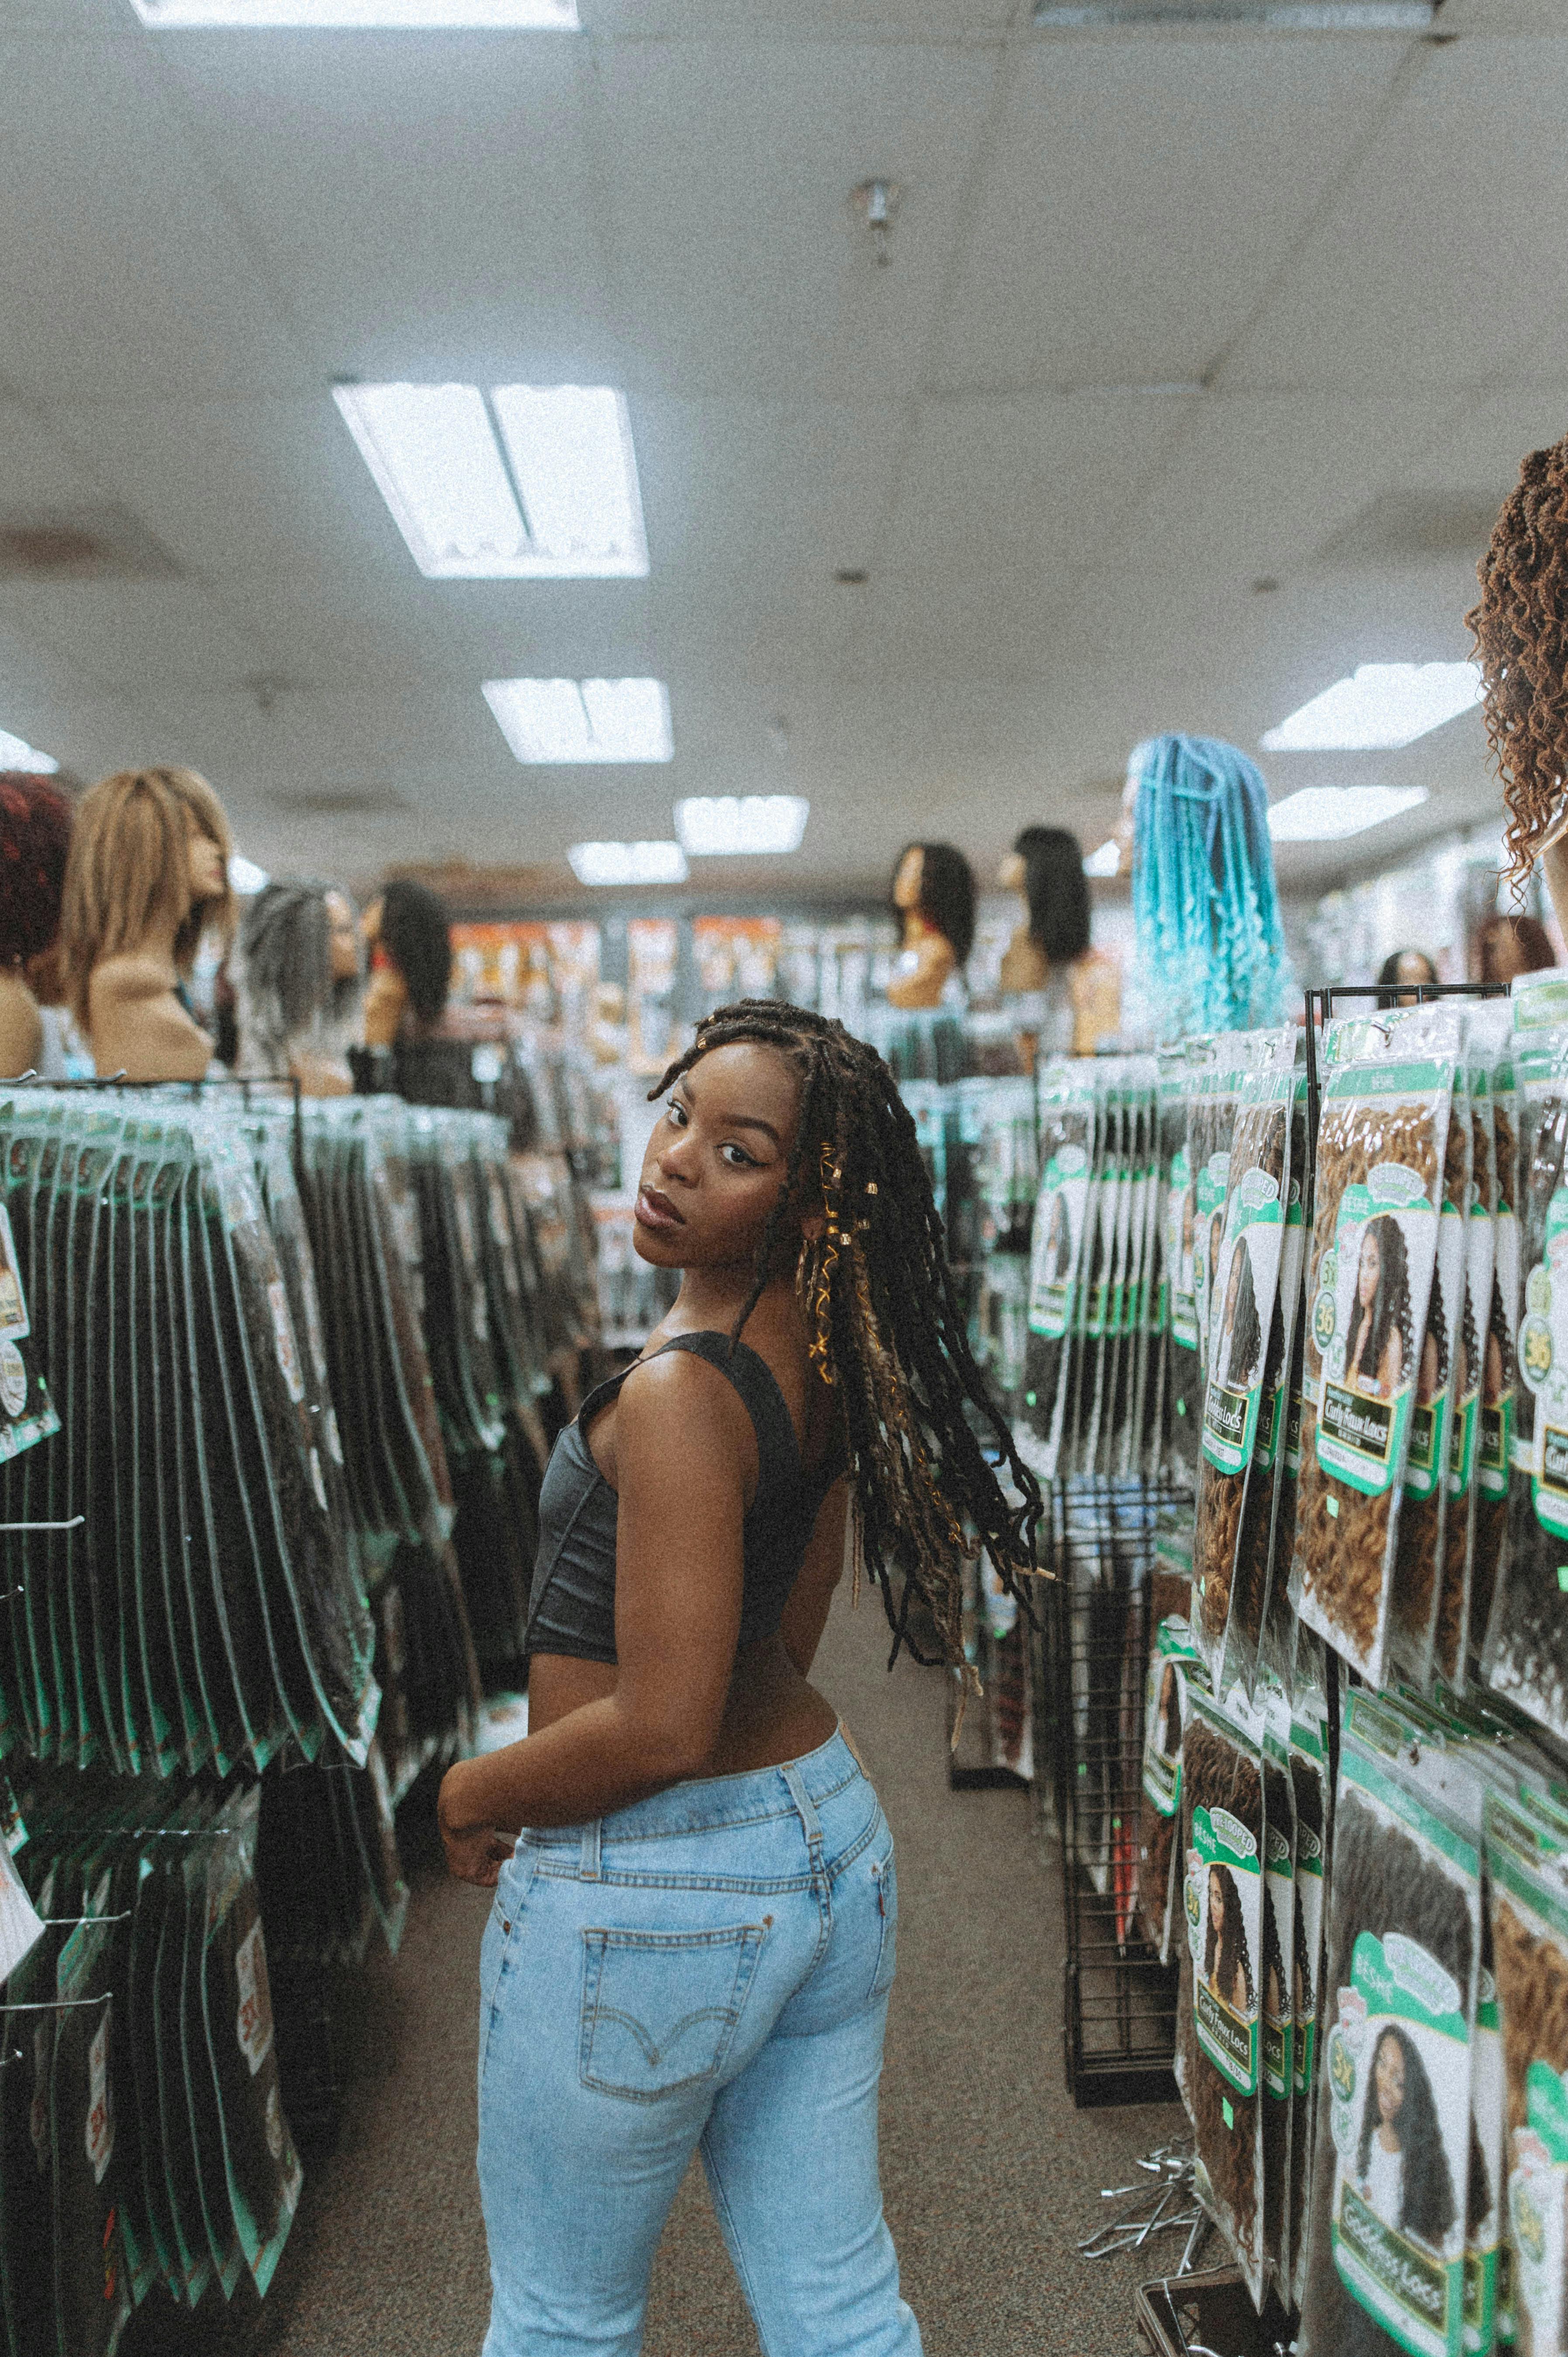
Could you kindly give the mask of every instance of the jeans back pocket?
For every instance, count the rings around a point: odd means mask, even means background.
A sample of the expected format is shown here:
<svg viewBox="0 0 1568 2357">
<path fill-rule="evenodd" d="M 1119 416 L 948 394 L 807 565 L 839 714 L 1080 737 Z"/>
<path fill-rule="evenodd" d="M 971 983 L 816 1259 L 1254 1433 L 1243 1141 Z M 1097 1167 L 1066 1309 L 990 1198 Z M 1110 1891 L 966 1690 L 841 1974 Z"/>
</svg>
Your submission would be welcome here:
<svg viewBox="0 0 1568 2357">
<path fill-rule="evenodd" d="M 579 2073 L 584 2085 L 631 2100 L 655 2100 L 717 2076 L 728 2055 L 766 1934 L 765 1925 L 753 1925 L 690 1932 L 585 1930 Z"/>
<path fill-rule="evenodd" d="M 883 1858 L 873 1862 L 872 1874 L 876 1893 L 879 1917 L 879 1939 L 877 1963 L 871 1991 L 872 1998 L 878 1998 L 891 1990 L 897 1967 L 897 1899 L 896 1856 L 891 1844 Z"/>
</svg>

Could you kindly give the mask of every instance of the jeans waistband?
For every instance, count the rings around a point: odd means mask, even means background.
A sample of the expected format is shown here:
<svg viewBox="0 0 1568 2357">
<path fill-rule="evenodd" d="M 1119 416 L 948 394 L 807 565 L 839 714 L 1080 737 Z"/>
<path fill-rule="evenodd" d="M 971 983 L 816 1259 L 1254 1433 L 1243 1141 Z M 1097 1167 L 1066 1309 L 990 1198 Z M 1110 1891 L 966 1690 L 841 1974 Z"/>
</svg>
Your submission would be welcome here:
<svg viewBox="0 0 1568 2357">
<path fill-rule="evenodd" d="M 599 1844 L 657 1839 L 746 1824 L 775 1816 L 801 1815 L 798 1797 L 802 1793 L 814 1810 L 862 1776 L 862 1771 L 841 1729 L 812 1752 L 792 1761 L 756 1770 L 682 1782 L 595 1822 Z M 582 1848 L 587 1827 L 578 1824 L 521 1830 L 520 1843 L 534 1848 Z"/>
</svg>

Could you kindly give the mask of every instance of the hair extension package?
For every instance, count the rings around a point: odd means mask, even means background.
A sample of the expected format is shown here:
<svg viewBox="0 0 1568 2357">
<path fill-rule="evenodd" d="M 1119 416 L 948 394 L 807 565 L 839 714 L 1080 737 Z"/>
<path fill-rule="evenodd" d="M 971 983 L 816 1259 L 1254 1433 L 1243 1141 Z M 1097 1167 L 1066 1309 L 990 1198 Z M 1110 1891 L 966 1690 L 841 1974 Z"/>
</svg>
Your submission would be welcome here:
<svg viewBox="0 0 1568 2357">
<path fill-rule="evenodd" d="M 1294 2056 L 1295 2032 L 1294 1986 L 1294 1811 L 1289 1766 L 1290 1704 L 1283 1689 L 1270 1677 L 1259 1682 L 1265 1722 L 1262 1748 L 1264 1803 L 1263 1934 L 1262 1954 L 1262 2130 L 1264 2252 L 1271 2272 L 1284 2297 L 1290 2282 L 1290 2153 L 1294 2128 Z"/>
<path fill-rule="evenodd" d="M 1472 1024 L 1466 1067 L 1466 1092 L 1470 1111 L 1472 1164 L 1462 1308 L 1454 1344 L 1455 1367 L 1447 1487 L 1449 1492 L 1433 1655 L 1433 1674 L 1461 1692 L 1466 1681 L 1472 1568 L 1476 1532 L 1478 1459 L 1487 1311 L 1492 1294 L 1496 1198 L 1490 1088 L 1492 1060 L 1477 1043 Z"/>
<path fill-rule="evenodd" d="M 1294 1697 L 1287 1751 L 1293 1805 L 1293 2112 L 1289 2159 L 1287 2246 L 1291 2271 L 1289 2305 L 1299 2309 L 1305 2296 L 1311 2184 L 1318 2089 L 1317 2053 L 1323 2010 L 1326 1870 L 1328 1847 L 1331 1793 L 1320 1697 L 1314 1693 Z"/>
<path fill-rule="evenodd" d="M 1208 1683 L 1187 1621 L 1174 1616 L 1164 1620 L 1157 1629 L 1147 1676 L 1138 1865 L 1138 1923 L 1143 1935 L 1165 1964 L 1171 1959 L 1175 1907 L 1176 1834 L 1182 1797 L 1182 1749 L 1190 1681 L 1201 1687 Z"/>
<path fill-rule="evenodd" d="M 1527 1796 L 1516 1800 L 1494 1793 L 1487 1799 L 1485 1847 L 1497 2017 L 1500 2025 L 1502 2080 L 1498 2107 L 1503 2136 L 1489 2150 L 1491 2167 L 1506 2170 L 1505 2187 L 1490 2190 L 1493 2209 L 1505 2214 L 1509 2249 L 1509 2320 L 1498 2315 L 1500 2342 L 1507 2321 L 1524 2357 L 1541 2357 L 1568 2349 L 1568 1822 L 1558 1810 Z"/>
<path fill-rule="evenodd" d="M 1262 2067 L 1260 1974 L 1263 1945 L 1264 1811 L 1262 1755 L 1262 1719 L 1238 1689 L 1221 1704 L 1191 1688 L 1184 1747 L 1185 1910 L 1192 1974 L 1194 2037 L 1189 2051 L 1186 2099 L 1195 2129 L 1197 2190 L 1229 2240 L 1255 2306 L 1262 2308 L 1266 2273 L 1263 2231 Z"/>
<path fill-rule="evenodd" d="M 1211 1271 L 1207 1371 L 1195 1516 L 1193 1575 L 1195 1638 L 1217 1688 L 1221 1682 L 1242 1516 L 1258 1436 L 1268 1352 L 1273 1331 L 1289 1190 L 1294 1044 L 1294 1028 L 1285 1028 L 1246 1041 L 1251 1062 L 1242 1078 L 1224 1189 L 1221 1241 Z"/>
<path fill-rule="evenodd" d="M 1291 1591 L 1299 1614 L 1373 1684 L 1383 1681 L 1401 1502 L 1436 1252 L 1444 1149 L 1461 1034 L 1456 1016 L 1440 1004 L 1332 1028 L 1322 1098 L 1305 1341 L 1303 1431 Z"/>
<path fill-rule="evenodd" d="M 1416 1378 L 1391 1602 L 1390 1656 L 1392 1665 L 1423 1688 L 1429 1684 L 1439 1602 L 1439 1575 L 1445 1553 L 1451 1445 L 1464 1345 L 1463 1329 L 1468 1218 L 1473 1167 L 1470 1111 L 1463 1063 L 1455 1075 L 1446 1137 L 1434 1266 Z"/>
<path fill-rule="evenodd" d="M 1525 1176 L 1519 1151 L 1516 1071 L 1509 1039 L 1499 1042 L 1490 1077 L 1495 1207 L 1493 1224 L 1493 1278 L 1482 1343 L 1482 1377 L 1467 1641 L 1470 1654 L 1477 1660 L 1482 1653 L 1509 1533 L 1509 1491 L 1518 1386 L 1516 1340 L 1520 1310 L 1520 1222 Z M 1472 1017 L 1472 1028 L 1494 1022 L 1502 1010 L 1487 1008 Z"/>
<path fill-rule="evenodd" d="M 1342 1742 L 1329 1897 L 1325 2063 L 1312 2201 L 1311 2255 L 1303 2306 L 1302 2357 L 1403 2350 L 1414 2357 L 1462 2357 L 1466 2218 L 1471 2139 L 1471 2043 L 1476 2019 L 1480 1946 L 1479 1857 L 1482 1783 L 1462 1746 L 1448 1748 L 1383 1698 L 1354 1694 Z"/>
<path fill-rule="evenodd" d="M 1056 1479 L 1060 1457 L 1079 1286 L 1087 1230 L 1095 1210 L 1093 1175 L 1099 1137 L 1094 1066 L 1086 1060 L 1048 1064 L 1040 1076 L 1039 1152 L 1040 1177 L 1032 1231 L 1025 1375 L 1025 1418 L 1018 1438 L 1020 1455 L 1042 1481 Z"/>
<path fill-rule="evenodd" d="M 1197 1230 L 1196 1190 L 1189 1155 L 1189 1125 L 1193 1104 L 1195 1046 L 1163 1050 L 1160 1060 L 1159 1094 L 1161 1154 L 1165 1175 L 1163 1322 L 1166 1329 L 1166 1371 L 1161 1426 L 1161 1496 L 1156 1508 L 1155 1555 L 1158 1567 L 1169 1577 L 1190 1580 L 1192 1528 L 1190 1499 L 1197 1477 L 1202 1394 L 1199 1383 L 1194 1265 Z"/>
<path fill-rule="evenodd" d="M 1568 1736 L 1568 1573 L 1563 1566 L 1568 1555 L 1568 1031 L 1520 1032 L 1515 1042 L 1520 1263 L 1525 1273 L 1520 1298 L 1508 1549 L 1497 1583 L 1483 1656 L 1486 1681 L 1559 1737 Z"/>
</svg>

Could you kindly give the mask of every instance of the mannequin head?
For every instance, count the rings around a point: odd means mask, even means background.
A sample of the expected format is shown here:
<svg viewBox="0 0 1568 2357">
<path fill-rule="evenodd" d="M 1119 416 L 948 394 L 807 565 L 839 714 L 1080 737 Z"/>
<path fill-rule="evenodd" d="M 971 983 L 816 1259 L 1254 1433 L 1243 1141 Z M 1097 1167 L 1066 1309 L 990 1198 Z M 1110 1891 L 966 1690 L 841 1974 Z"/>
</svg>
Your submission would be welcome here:
<svg viewBox="0 0 1568 2357">
<path fill-rule="evenodd" d="M 1090 946 L 1090 902 L 1088 880 L 1083 870 L 1081 844 L 1068 829 L 1032 825 L 1023 830 L 999 873 L 998 883 L 1023 895 L 1028 908 L 1030 938 L 1053 966 L 1069 963 L 1082 956 Z"/>
<path fill-rule="evenodd" d="M 61 904 L 72 824 L 72 807 L 67 796 L 46 777 L 19 772 L 0 772 L 0 968 L 17 974 L 48 1003 L 59 995 L 46 969 L 51 966 L 60 926 Z"/>
<path fill-rule="evenodd" d="M 421 1022 L 430 1027 L 438 1022 L 446 1006 L 452 966 L 450 931 L 446 907 L 435 893 L 413 879 L 394 877 L 367 911 L 364 922 L 365 938 L 380 946 L 405 985 L 409 1006 Z"/>
<path fill-rule="evenodd" d="M 88 984 L 94 968 L 108 960 L 148 950 L 170 952 L 178 976 L 188 977 L 202 933 L 210 927 L 226 942 L 233 931 L 234 903 L 227 872 L 232 845 L 223 808 L 208 782 L 191 770 L 163 766 L 113 774 L 90 790 L 78 806 L 65 881 L 62 932 L 70 1004 L 79 1022 L 88 1025 Z"/>
<path fill-rule="evenodd" d="M 345 892 L 317 883 L 272 883 L 255 896 L 240 931 L 237 983 L 242 1049 L 247 1066 L 286 1076 L 294 1051 L 305 1046 L 331 1052 L 350 1045 L 362 994 L 363 948 L 353 908 Z"/>
<path fill-rule="evenodd" d="M 905 847 L 895 872 L 891 892 L 893 911 L 904 923 L 917 916 L 949 941 L 958 966 L 965 964 L 972 946 L 975 924 L 975 893 L 973 875 L 964 856 L 950 843 L 916 843 Z"/>
</svg>

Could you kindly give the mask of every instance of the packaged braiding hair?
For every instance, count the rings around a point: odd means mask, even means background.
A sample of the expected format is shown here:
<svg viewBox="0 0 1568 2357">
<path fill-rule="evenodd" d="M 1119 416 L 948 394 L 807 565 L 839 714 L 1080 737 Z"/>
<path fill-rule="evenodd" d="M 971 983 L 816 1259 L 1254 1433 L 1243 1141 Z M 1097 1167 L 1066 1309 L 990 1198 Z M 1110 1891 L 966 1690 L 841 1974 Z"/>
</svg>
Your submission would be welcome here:
<svg viewBox="0 0 1568 2357">
<path fill-rule="evenodd" d="M 1289 1028 L 1258 1037 L 1254 1063 L 1243 1078 L 1230 1155 L 1221 1243 L 1211 1288 L 1210 1333 L 1194 1530 L 1193 1632 L 1214 1683 L 1220 1680 L 1241 1523 L 1256 1443 L 1274 1319 L 1288 1192 L 1294 1036 Z"/>
<path fill-rule="evenodd" d="M 1159 1088 L 1162 1147 L 1169 1156 L 1165 1208 L 1166 1372 L 1162 1416 L 1160 1474 L 1163 1493 L 1156 1510 L 1155 1554 L 1160 1569 L 1168 1577 L 1190 1579 L 1192 1526 L 1189 1501 L 1197 1476 L 1202 1403 L 1198 1369 L 1194 1268 L 1197 1232 L 1197 1196 L 1190 1156 L 1202 1143 L 1189 1138 L 1197 1112 L 1197 1044 L 1165 1052 L 1161 1059 Z"/>
<path fill-rule="evenodd" d="M 1466 2203 L 1471 2139 L 1470 2054 L 1479 1961 L 1481 1785 L 1460 1752 L 1443 1749 L 1378 1696 L 1352 1695 L 1342 1740 L 1330 1885 L 1325 2046 L 1301 2338 L 1302 2357 L 1391 2357 L 1399 2349 L 1419 2357 L 1458 2357 L 1462 2341 Z"/>
<path fill-rule="evenodd" d="M 1374 1685 L 1382 1682 L 1402 1484 L 1437 1243 L 1438 1212 L 1452 1088 L 1460 1039 L 1457 1017 L 1440 1005 L 1332 1027 L 1323 1092 L 1305 1338 L 1303 1429 L 1290 1594 L 1302 1618 Z"/>
<path fill-rule="evenodd" d="M 1212 1064 L 1196 1109 L 1198 1118 L 1190 1129 L 1189 1156 L 1193 1164 L 1196 1217 L 1193 1277 L 1200 1384 L 1206 1392 L 1208 1376 L 1215 1286 L 1221 1249 L 1234 1131 L 1245 1074 L 1255 1058 L 1254 1035 L 1231 1032 L 1217 1035 L 1212 1044 Z"/>
<path fill-rule="evenodd" d="M 1522 2357 L 1544 2357 L 1568 2347 L 1568 1824 L 1557 1811 L 1530 1799 L 1512 1801 L 1494 1793 L 1487 1802 L 1486 1846 L 1492 1958 L 1502 2050 L 1504 2144 L 1502 2152 L 1483 2156 L 1506 2168 L 1506 2185 L 1492 2196 L 1507 2222 L 1513 2335 Z"/>
<path fill-rule="evenodd" d="M 1033 1221 L 1025 1370 L 1024 1426 L 1019 1437 L 1020 1452 L 1041 1480 L 1054 1480 L 1059 1465 L 1086 1232 L 1094 1210 L 1092 1176 L 1098 1141 L 1098 1121 L 1094 1068 L 1082 1062 L 1052 1062 L 1041 1074 L 1039 1132 L 1040 1180 Z"/>
<path fill-rule="evenodd" d="M 1294 2127 L 1294 1809 L 1289 1768 L 1290 1706 L 1283 1691 L 1270 1682 L 1262 1692 L 1264 1727 L 1262 1755 L 1264 1795 L 1263 1936 L 1262 1967 L 1262 2128 L 1264 2255 L 1287 2306 L 1290 2277 L 1290 2152 Z"/>
<path fill-rule="evenodd" d="M 1182 1792 L 1183 1736 L 1187 1714 L 1189 1682 L 1206 1683 L 1187 1622 L 1174 1616 L 1164 1620 L 1157 1629 L 1147 1675 L 1138 1857 L 1137 1910 L 1139 1931 L 1165 1964 L 1170 1961 L 1175 1919 L 1176 1863 Z"/>
<path fill-rule="evenodd" d="M 1466 1060 L 1466 1091 L 1470 1110 L 1472 1175 L 1466 1236 L 1464 1300 L 1455 1347 L 1457 1360 L 1448 1476 L 1449 1495 L 1433 1657 L 1433 1674 L 1461 1692 L 1466 1683 L 1471 1576 L 1476 1528 L 1477 1484 L 1487 1310 L 1492 1293 L 1495 1198 L 1493 1127 L 1489 1092 L 1491 1060 L 1472 1044 Z"/>
<path fill-rule="evenodd" d="M 1462 1064 L 1455 1079 L 1446 1138 L 1436 1254 L 1415 1387 L 1391 1602 L 1390 1656 L 1393 1666 L 1423 1689 L 1430 1678 L 1449 1505 L 1450 1442 L 1462 1361 L 1467 1376 L 1464 1320 L 1466 1247 L 1473 1157 L 1469 1104 Z"/>
<path fill-rule="evenodd" d="M 1192 1977 L 1192 2040 L 1187 2053 L 1186 2102 L 1194 2125 L 1197 2190 L 1227 2237 L 1256 2307 L 1263 2298 L 1261 1970 L 1262 1957 L 1264 1822 L 1260 1719 L 1238 1692 L 1221 1704 L 1191 1690 L 1183 1755 L 1186 1921 Z"/>
<path fill-rule="evenodd" d="M 1227 1686 L 1237 1678 L 1251 1687 L 1255 1676 L 1266 1627 L 1273 1622 L 1273 1667 L 1286 1689 L 1294 1636 L 1286 1590 L 1299 1454 L 1301 1318 L 1305 1251 L 1304 1183 L 1306 1168 L 1306 1090 L 1305 1071 L 1297 1071 L 1292 1114 L 1283 1237 L 1250 1478 L 1240 1526 L 1223 1680 Z M 1294 1462 L 1287 1452 L 1292 1429 L 1296 1437 Z"/>
<path fill-rule="evenodd" d="M 1546 1031 L 1518 1034 L 1515 1050 L 1520 1260 L 1525 1271 L 1518 1339 L 1508 1553 L 1497 1584 L 1484 1652 L 1486 1681 L 1559 1737 L 1568 1735 L 1568 1614 L 1563 1602 L 1568 1555 L 1568 1032 Z"/>
<path fill-rule="evenodd" d="M 1329 1833 L 1329 1781 L 1323 1718 L 1310 1706 L 1316 1696 L 1303 1695 L 1293 1708 L 1287 1755 L 1294 1812 L 1293 1886 L 1294 1902 L 1293 1930 L 1293 2115 L 1290 2148 L 1287 2243 L 1291 2269 L 1288 2305 L 1299 2308 L 1305 2296 L 1310 2191 L 1318 2087 L 1317 2051 L 1322 2019 L 1326 1874 Z"/>
<path fill-rule="evenodd" d="M 1495 1200 L 1491 1297 L 1482 1340 L 1482 1377 L 1467 1641 L 1471 1658 L 1480 1660 L 1508 1536 L 1509 1473 L 1517 1392 L 1516 1340 L 1520 1313 L 1520 1216 L 1523 1201 L 1518 1146 L 1516 1075 L 1510 1047 L 1498 1051 L 1490 1077 Z M 1491 1010 L 1484 1010 L 1471 1020 L 1479 1024 Z"/>
</svg>

